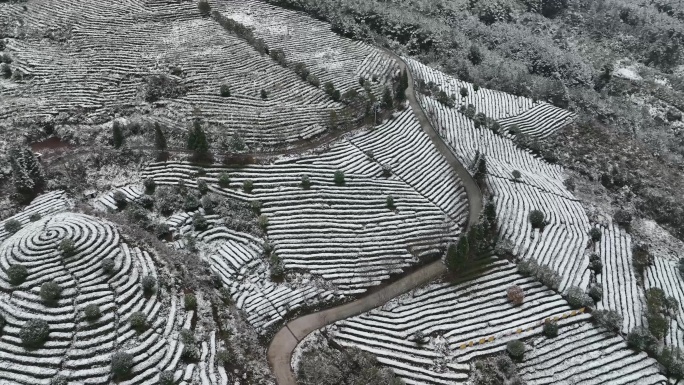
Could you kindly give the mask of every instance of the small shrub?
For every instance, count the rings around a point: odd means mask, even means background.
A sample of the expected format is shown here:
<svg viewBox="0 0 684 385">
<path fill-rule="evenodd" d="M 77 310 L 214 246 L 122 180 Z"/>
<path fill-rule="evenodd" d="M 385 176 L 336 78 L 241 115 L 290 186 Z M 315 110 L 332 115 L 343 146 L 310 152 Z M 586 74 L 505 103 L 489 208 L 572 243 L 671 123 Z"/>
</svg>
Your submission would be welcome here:
<svg viewBox="0 0 684 385">
<path fill-rule="evenodd" d="M 183 206 L 184 210 L 187 211 L 193 211 L 197 210 L 200 206 L 200 202 L 198 198 L 198 197 L 193 194 L 188 194 L 185 199 Z"/>
<path fill-rule="evenodd" d="M 208 196 L 204 196 L 201 200 L 201 206 L 203 207 L 206 214 L 213 214 L 215 210 L 215 204 L 213 200 Z"/>
<path fill-rule="evenodd" d="M 543 326 L 542 333 L 546 336 L 550 338 L 553 338 L 557 336 L 559 328 L 556 322 L 550 321 L 546 321 Z"/>
<path fill-rule="evenodd" d="M 157 282 L 157 281 L 153 276 L 149 275 L 142 279 L 141 285 L 142 285 L 143 292 L 147 295 L 153 294 L 156 288 Z"/>
<path fill-rule="evenodd" d="M 598 228 L 594 227 L 589 231 L 589 235 L 593 243 L 594 242 L 595 243 L 600 241 L 602 236 L 602 234 L 600 230 Z"/>
<path fill-rule="evenodd" d="M 139 332 L 141 332 L 146 329 L 147 325 L 147 319 L 146 315 L 142 312 L 138 311 L 131 314 L 128 319 L 130 326 L 135 330 Z"/>
<path fill-rule="evenodd" d="M 315 87 L 320 87 L 320 81 L 318 77 L 312 74 L 309 74 L 306 79 L 308 83 Z"/>
<path fill-rule="evenodd" d="M 600 257 L 596 254 L 591 254 L 589 258 L 589 268 L 593 271 L 598 274 L 602 272 L 603 265 Z"/>
<path fill-rule="evenodd" d="M 251 201 L 250 205 L 251 205 L 252 210 L 256 213 L 261 213 L 262 203 L 260 200 L 253 200 L 255 201 Z"/>
<path fill-rule="evenodd" d="M 525 346 L 523 342 L 519 340 L 512 340 L 507 343 L 506 348 L 507 351 L 510 356 L 514 359 L 522 359 L 524 355 L 525 351 Z"/>
<path fill-rule="evenodd" d="M 220 87 L 220 96 L 225 97 L 229 97 L 231 96 L 230 87 L 226 84 L 222 84 Z"/>
<path fill-rule="evenodd" d="M 541 266 L 537 273 L 537 278 L 540 282 L 548 287 L 553 290 L 557 290 L 559 287 L 561 279 L 559 274 L 551 269 L 550 267 L 546 266 Z"/>
<path fill-rule="evenodd" d="M 201 14 L 205 16 L 209 15 L 211 11 L 211 7 L 208 1 L 206 0 L 200 0 L 198 3 L 198 9 Z"/>
<path fill-rule="evenodd" d="M 59 245 L 59 249 L 64 257 L 69 257 L 74 255 L 76 251 L 75 242 L 71 239 L 66 238 L 61 241 Z"/>
<path fill-rule="evenodd" d="M 15 264 L 10 266 L 7 270 L 7 274 L 9 282 L 13 285 L 19 285 L 24 282 L 28 276 L 28 271 L 26 267 L 22 265 Z"/>
<path fill-rule="evenodd" d="M 199 353 L 196 348 L 195 343 L 195 337 L 192 331 L 188 329 L 182 329 L 180 333 L 180 340 L 183 345 L 182 357 L 187 361 L 197 361 L 199 357 Z"/>
<path fill-rule="evenodd" d="M 345 176 L 343 171 L 339 170 L 336 170 L 334 174 L 334 180 L 335 184 L 340 185 L 344 185 L 345 183 Z"/>
<path fill-rule="evenodd" d="M 270 274 L 272 279 L 277 280 L 281 279 L 284 275 L 284 267 L 281 259 L 277 254 L 272 254 L 270 260 Z"/>
<path fill-rule="evenodd" d="M 153 194 L 156 188 L 156 182 L 151 178 L 147 178 L 143 181 L 143 185 L 147 194 Z"/>
<path fill-rule="evenodd" d="M 154 206 L 154 200 L 152 196 L 148 195 L 143 195 L 138 198 L 138 203 L 144 208 L 148 210 L 152 210 Z"/>
<path fill-rule="evenodd" d="M 173 385 L 175 384 L 174 377 L 174 372 L 172 371 L 164 371 L 159 374 L 158 385 Z"/>
<path fill-rule="evenodd" d="M 184 295 L 184 306 L 186 310 L 195 310 L 197 307 L 197 300 L 195 295 L 190 293 Z"/>
<path fill-rule="evenodd" d="M 592 298 L 587 294 L 586 294 L 584 290 L 578 287 L 570 287 L 567 292 L 566 296 L 567 300 L 571 307 L 575 308 L 579 308 L 587 306 L 592 306 L 593 302 Z"/>
<path fill-rule="evenodd" d="M 22 345 L 27 348 L 37 348 L 43 345 L 49 336 L 50 331 L 49 324 L 44 320 L 34 318 L 29 320 L 23 324 L 20 330 L 19 335 L 22 341 Z"/>
<path fill-rule="evenodd" d="M 253 181 L 249 180 L 245 180 L 243 183 L 243 190 L 247 193 L 251 193 L 252 191 L 254 186 Z"/>
<path fill-rule="evenodd" d="M 209 187 L 206 181 L 202 179 L 199 179 L 197 183 L 198 191 L 201 193 L 199 194 L 205 195 L 208 191 L 209 193 Z"/>
<path fill-rule="evenodd" d="M 268 95 L 267 91 L 263 89 L 262 89 L 260 93 L 261 98 L 265 100 L 266 98 L 267 100 Z"/>
<path fill-rule="evenodd" d="M 15 219 L 10 219 L 5 222 L 4 227 L 4 228 L 9 234 L 13 234 L 19 231 L 22 227 L 21 222 Z"/>
<path fill-rule="evenodd" d="M 208 224 L 209 226 L 208 222 L 204 216 L 199 213 L 196 213 L 193 217 L 193 226 L 196 231 L 202 231 L 208 228 Z"/>
<path fill-rule="evenodd" d="M 121 209 L 125 208 L 128 202 L 125 194 L 124 193 L 120 191 L 115 191 L 112 197 L 118 209 Z"/>
<path fill-rule="evenodd" d="M 388 195 L 386 199 L 386 204 L 387 208 L 391 210 L 395 209 L 396 206 L 395 205 L 394 199 L 392 195 Z"/>
<path fill-rule="evenodd" d="M 523 303 L 524 299 L 524 293 L 523 289 L 519 286 L 517 285 L 513 285 L 508 288 L 506 292 L 507 293 L 507 297 L 510 302 L 516 305 L 520 305 Z"/>
<path fill-rule="evenodd" d="M 218 182 L 219 186 L 222 188 L 228 188 L 230 185 L 231 180 L 229 174 L 225 172 L 223 172 L 219 175 Z"/>
<path fill-rule="evenodd" d="M 269 220 L 267 216 L 265 215 L 260 215 L 258 219 L 258 223 L 260 227 L 265 231 L 269 224 Z"/>
<path fill-rule="evenodd" d="M 538 228 L 540 229 L 544 227 L 545 223 L 545 217 L 544 213 L 539 210 L 532 210 L 529 215 L 529 220 L 533 228 Z"/>
<path fill-rule="evenodd" d="M 41 285 L 40 292 L 40 296 L 43 301 L 48 304 L 53 304 L 58 301 L 61 295 L 62 290 L 58 283 L 53 280 L 52 281 L 46 282 Z"/>
<path fill-rule="evenodd" d="M 101 265 L 103 272 L 107 274 L 111 274 L 114 272 L 115 266 L 115 262 L 113 258 L 109 257 L 102 260 Z"/>
<path fill-rule="evenodd" d="M 619 333 L 622 326 L 623 319 L 621 315 L 615 311 L 609 310 L 596 310 L 592 312 L 592 318 L 599 326 L 603 327 L 608 330 L 615 333 Z"/>
<path fill-rule="evenodd" d="M 31 222 L 35 222 L 41 219 L 41 215 L 38 213 L 34 213 L 30 215 L 29 219 Z"/>
<path fill-rule="evenodd" d="M 516 170 L 513 170 L 512 174 L 513 178 L 517 181 L 521 178 L 521 174 L 520 171 Z"/>
<path fill-rule="evenodd" d="M 638 352 L 643 351 L 657 351 L 658 347 L 658 339 L 651 334 L 647 328 L 643 327 L 638 327 L 630 331 L 627 335 L 627 345 Z"/>
<path fill-rule="evenodd" d="M 308 175 L 302 175 L 301 178 L 301 187 L 304 189 L 309 189 L 311 185 L 311 183 L 310 179 Z"/>
<path fill-rule="evenodd" d="M 524 276 L 528 276 L 536 277 L 539 270 L 539 266 L 535 259 L 530 259 L 519 262 L 517 266 L 517 269 L 520 274 Z"/>
<path fill-rule="evenodd" d="M 632 215 L 628 212 L 624 210 L 619 210 L 614 214 L 613 218 L 616 223 L 624 227 L 628 228 L 631 224 L 632 219 Z"/>
<path fill-rule="evenodd" d="M 68 380 L 65 376 L 57 375 L 50 380 L 50 385 L 68 385 Z"/>
<path fill-rule="evenodd" d="M 596 285 L 592 285 L 589 290 L 588 292 L 589 298 L 590 296 L 595 303 L 599 302 L 602 298 L 603 291 L 601 287 Z"/>
<path fill-rule="evenodd" d="M 665 369 L 668 376 L 680 379 L 684 376 L 684 355 L 680 349 L 676 347 L 671 347 L 665 346 L 662 350 L 658 355 L 657 360 Z"/>
<path fill-rule="evenodd" d="M 99 306 L 95 304 L 88 304 L 84 309 L 84 315 L 86 320 L 90 322 L 92 322 L 100 318 L 101 316 L 101 312 Z"/>
<path fill-rule="evenodd" d="M 112 355 L 111 362 L 111 369 L 112 373 L 115 378 L 120 379 L 124 378 L 130 374 L 133 367 L 133 355 L 123 352 L 117 352 Z"/>
<path fill-rule="evenodd" d="M 461 87 L 460 89 L 460 93 L 461 97 L 463 97 L 464 98 L 468 96 L 468 91 L 466 87 Z"/>
</svg>

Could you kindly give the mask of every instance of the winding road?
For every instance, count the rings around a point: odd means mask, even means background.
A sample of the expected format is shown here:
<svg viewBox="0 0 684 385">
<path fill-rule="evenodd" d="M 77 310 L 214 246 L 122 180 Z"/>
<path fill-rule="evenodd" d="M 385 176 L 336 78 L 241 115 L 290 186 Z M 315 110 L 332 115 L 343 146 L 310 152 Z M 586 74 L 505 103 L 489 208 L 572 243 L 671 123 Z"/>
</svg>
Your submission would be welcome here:
<svg viewBox="0 0 684 385">
<path fill-rule="evenodd" d="M 360 314 L 382 305 L 392 299 L 439 277 L 447 271 L 442 261 L 438 260 L 406 275 L 373 293 L 360 298 L 352 302 L 300 317 L 288 323 L 277 332 L 270 344 L 267 355 L 278 385 L 296 385 L 295 375 L 291 366 L 292 354 L 299 342 L 312 332 L 332 323 Z M 482 194 L 476 182 L 432 126 L 424 111 L 416 98 L 413 76 L 403 59 L 389 50 L 383 50 L 398 62 L 402 71 L 406 69 L 409 80 L 409 85 L 406 91 L 406 97 L 420 124 L 425 133 L 429 136 L 434 145 L 447 161 L 463 182 L 467 194 L 469 209 L 469 216 L 466 230 L 478 221 L 483 202 Z"/>
</svg>

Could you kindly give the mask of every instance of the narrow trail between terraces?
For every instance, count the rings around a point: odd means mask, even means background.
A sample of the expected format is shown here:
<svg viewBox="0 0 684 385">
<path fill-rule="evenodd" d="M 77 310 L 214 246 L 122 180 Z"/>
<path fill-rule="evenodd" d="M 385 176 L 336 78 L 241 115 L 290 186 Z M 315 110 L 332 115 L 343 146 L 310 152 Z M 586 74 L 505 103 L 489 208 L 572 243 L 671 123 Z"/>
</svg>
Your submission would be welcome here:
<svg viewBox="0 0 684 385">
<path fill-rule="evenodd" d="M 312 332 L 334 322 L 355 316 L 380 306 L 392 299 L 441 276 L 447 271 L 444 264 L 438 260 L 406 275 L 369 295 L 360 298 L 352 302 L 300 317 L 288 323 L 277 332 L 270 344 L 267 355 L 278 385 L 296 385 L 296 379 L 291 364 L 292 355 L 299 342 Z M 483 205 L 483 198 L 477 183 L 433 127 L 419 103 L 414 90 L 414 81 L 413 76 L 403 59 L 389 50 L 383 50 L 398 62 L 402 71 L 406 70 L 409 80 L 409 85 L 406 91 L 406 97 L 422 128 L 462 181 L 466 191 L 469 207 L 469 216 L 466 230 L 477 222 Z"/>
</svg>

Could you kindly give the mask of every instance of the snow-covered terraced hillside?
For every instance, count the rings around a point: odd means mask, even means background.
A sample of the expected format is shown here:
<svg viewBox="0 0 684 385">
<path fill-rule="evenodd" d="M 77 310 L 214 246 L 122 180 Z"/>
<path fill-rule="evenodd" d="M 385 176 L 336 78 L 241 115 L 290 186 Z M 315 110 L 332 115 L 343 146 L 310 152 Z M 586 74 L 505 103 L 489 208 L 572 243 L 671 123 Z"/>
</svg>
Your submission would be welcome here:
<svg viewBox="0 0 684 385">
<path fill-rule="evenodd" d="M 456 109 L 447 107 L 430 97 L 419 95 L 420 102 L 433 124 L 464 165 L 472 165 L 478 152 L 484 155 L 487 161 L 487 181 L 497 207 L 497 217 L 501 238 L 510 240 L 514 246 L 514 253 L 522 258 L 533 258 L 540 263 L 549 265 L 562 276 L 560 289 L 564 290 L 571 286 L 587 287 L 590 278 L 587 246 L 589 239 L 587 233 L 591 227 L 589 220 L 581 204 L 564 186 L 564 170 L 559 166 L 550 164 L 517 147 L 510 139 L 497 135 L 485 127 L 475 128 L 474 122 Z M 471 89 L 469 98 L 476 98 L 465 103 L 471 103 L 491 117 L 500 118 L 510 118 L 535 107 L 529 99 L 511 96 L 501 92 L 481 89 L 476 92 Z M 416 79 L 433 81 L 441 87 L 462 87 L 464 83 L 450 77 L 410 59 L 406 59 Z M 543 231 L 533 230 L 528 218 L 529 213 L 536 209 L 544 212 L 548 224 Z M 554 107 L 544 109 L 554 117 L 568 116 L 567 112 Z M 512 174 L 515 169 L 521 173 L 520 179 L 515 181 Z"/>
<path fill-rule="evenodd" d="M 539 337 L 530 343 L 535 343 L 533 350 L 529 345 L 523 361 L 518 365 L 521 376 L 528 385 L 546 385 L 556 384 L 561 385 L 630 384 L 641 385 L 666 383 L 666 379 L 659 371 L 658 364 L 644 352 L 636 353 L 626 345 L 623 338 L 597 328 L 588 323 L 583 322 L 561 327 L 558 338 L 550 339 Z"/>
<path fill-rule="evenodd" d="M 51 118 L 59 112 L 80 113 L 79 134 L 96 134 L 109 129 L 113 109 L 135 109 L 144 99 L 145 79 L 154 74 L 164 74 L 187 89 L 183 96 L 160 99 L 149 118 L 175 130 L 185 130 L 188 124 L 199 112 L 211 134 L 231 135 L 237 132 L 253 148 L 305 139 L 325 131 L 330 112 L 343 106 L 332 101 L 323 91 L 300 79 L 292 69 L 282 67 L 266 55 L 261 55 L 246 42 L 225 30 L 211 17 L 201 17 L 195 2 L 175 2 L 133 0 L 122 3 L 104 2 L 100 4 L 79 0 L 67 3 L 48 0 L 35 0 L 23 12 L 21 4 L 0 3 L 0 19 L 21 20 L 25 38 L 19 39 L 8 38 L 6 51 L 13 59 L 11 67 L 31 77 L 0 89 L 0 119 L 12 117 L 22 119 Z M 338 43 L 333 48 L 340 58 L 336 70 L 324 68 L 325 58 L 320 58 L 315 66 L 315 53 L 297 59 L 309 63 L 322 80 L 335 78 L 336 87 L 343 92 L 353 83 L 358 87 L 358 74 L 377 74 L 382 83 L 394 67 L 393 63 L 378 50 L 337 37 L 330 30 L 320 30 L 309 40 L 303 39 L 296 47 Z M 308 25 L 321 29 L 321 23 L 297 13 L 283 10 L 278 15 L 298 28 Z M 251 12 L 257 4 L 234 2 L 229 4 L 234 12 Z M 48 28 L 64 35 L 64 40 L 42 38 Z M 231 97 L 219 96 L 221 84 L 230 86 Z M 260 95 L 262 88 L 269 94 L 265 101 Z M 221 3 L 211 1 L 218 8 Z"/>
<path fill-rule="evenodd" d="M 635 356 L 622 340 L 596 328 L 588 322 L 589 315 L 570 309 L 564 299 L 536 281 L 518 274 L 514 265 L 504 261 L 497 261 L 487 269 L 478 271 L 457 283 L 434 283 L 413 291 L 388 303 L 382 307 L 352 318 L 337 322 L 329 329 L 334 340 L 345 346 L 354 346 L 375 354 L 381 363 L 391 368 L 408 384 L 442 384 L 467 383 L 472 359 L 506 351 L 506 342 L 515 339 L 521 339 L 528 344 L 522 367 L 523 378 L 534 384 L 571 384 L 573 380 L 601 374 L 606 378 L 618 379 L 618 383 L 635 383 L 640 379 L 648 379 L 644 384 L 662 381 L 655 361 L 642 354 Z M 548 318 L 557 319 L 560 326 L 559 337 L 549 340 L 541 334 L 543 322 Z M 506 289 L 512 285 L 518 285 L 526 292 L 523 305 L 515 306 L 506 299 Z M 578 366 L 612 365 L 610 374 L 597 373 L 593 370 L 582 374 L 576 373 Z M 554 365 L 543 365 L 547 355 L 555 350 L 562 353 L 568 359 Z M 416 340 L 417 331 L 427 337 L 423 342 Z"/>
<path fill-rule="evenodd" d="M 234 169 L 218 167 L 207 168 L 205 178 L 216 192 L 248 200 L 260 200 L 263 205 L 261 212 L 269 218 L 268 237 L 287 269 L 308 272 L 331 284 L 341 294 L 359 293 L 415 263 L 419 257 L 438 252 L 445 242 L 457 236 L 467 217 L 467 202 L 463 186 L 445 161 L 435 150 L 409 110 L 399 117 L 372 131 L 362 131 L 331 145 L 321 153 L 279 159 L 268 165 L 257 165 Z M 184 163 L 157 163 L 149 166 L 143 175 L 153 178 L 158 184 L 174 184 L 182 178 L 188 187 L 196 184 L 195 167 Z M 218 175 L 225 171 L 231 175 L 231 188 L 222 189 L 216 184 Z M 334 184 L 333 177 L 336 168 L 345 171 L 345 185 Z M 255 182 L 252 194 L 244 193 L 240 187 L 246 179 Z M 312 184 L 308 190 L 300 187 L 302 174 L 309 176 Z M 394 197 L 396 209 L 387 208 L 386 198 L 390 195 Z M 392 167 L 391 175 L 383 176 L 383 162 Z M 427 160 L 432 167 L 417 167 Z"/>
<path fill-rule="evenodd" d="M 23 211 L 0 222 L 0 242 L 6 239 L 9 235 L 5 229 L 5 223 L 9 220 L 17 220 L 23 226 L 31 222 L 31 217 L 43 217 L 50 214 L 67 210 L 71 206 L 64 191 L 53 191 L 41 195 L 33 199 L 33 200 Z"/>
<path fill-rule="evenodd" d="M 189 327 L 192 314 L 184 311 L 177 296 L 160 287 L 150 296 L 144 296 L 141 281 L 146 276 L 158 277 L 159 271 L 149 254 L 138 248 L 130 248 L 122 241 L 119 233 L 111 224 L 86 215 L 74 213 L 57 213 L 28 224 L 0 244 L 0 288 L 1 292 L 0 312 L 6 321 L 0 341 L 0 383 L 46 384 L 57 374 L 67 377 L 70 383 L 109 384 L 111 379 L 110 360 L 115 351 L 131 353 L 135 359 L 131 377 L 121 384 L 145 384 L 156 382 L 159 373 L 164 370 L 178 371 L 180 377 L 183 365 L 180 361 L 183 345 L 177 340 L 181 327 Z M 33 319 L 46 320 L 50 329 L 48 341 L 40 348 L 27 350 L 20 344 L 19 331 L 26 322 Z M 61 296 L 55 305 L 46 305 L 39 296 L 40 286 L 49 281 L 54 281 L 62 287 Z M 8 267 L 18 264 L 27 268 L 28 276 L 22 284 L 14 285 L 8 282 Z M 129 316 L 137 311 L 145 313 L 149 328 L 140 334 L 132 329 L 127 321 Z M 102 315 L 91 323 L 84 318 L 84 308 L 89 305 L 98 305 Z M 74 240 L 75 252 L 70 256 L 63 255 L 58 246 L 65 239 Z M 101 264 L 107 257 L 115 261 L 112 273 L 106 273 Z"/>
<path fill-rule="evenodd" d="M 603 289 L 603 299 L 597 303 L 597 309 L 615 310 L 623 316 L 623 326 L 622 331 L 626 333 L 643 324 L 642 314 L 643 310 L 644 293 L 643 289 L 639 284 L 632 265 L 632 246 L 631 237 L 625 230 L 621 229 L 615 224 L 611 224 L 605 227 L 601 227 L 602 234 L 601 241 L 595 245 L 595 251 L 601 258 L 603 265 L 602 273 L 597 276 L 597 281 Z M 661 271 L 657 267 L 654 271 Z"/>
<path fill-rule="evenodd" d="M 655 256 L 654 261 L 654 265 L 647 267 L 645 274 L 645 288 L 648 289 L 654 287 L 660 288 L 665 292 L 666 296 L 671 296 L 675 298 L 679 301 L 679 307 L 676 312 L 676 316 L 671 320 L 670 327 L 665 338 L 665 343 L 668 345 L 684 348 L 684 287 L 678 265 L 678 260 L 673 259 L 660 256 Z"/>
<path fill-rule="evenodd" d="M 324 83 L 331 80 L 339 90 L 359 89 L 359 77 L 369 80 L 376 89 L 389 82 L 389 78 L 398 68 L 397 63 L 379 49 L 361 42 L 356 42 L 342 37 L 332 32 L 330 24 L 314 19 L 300 12 L 295 12 L 253 0 L 232 0 L 219 2 L 216 7 L 223 15 L 253 28 L 256 36 L 264 39 L 270 47 L 282 49 L 288 60 L 305 63 L 314 74 Z"/>
</svg>

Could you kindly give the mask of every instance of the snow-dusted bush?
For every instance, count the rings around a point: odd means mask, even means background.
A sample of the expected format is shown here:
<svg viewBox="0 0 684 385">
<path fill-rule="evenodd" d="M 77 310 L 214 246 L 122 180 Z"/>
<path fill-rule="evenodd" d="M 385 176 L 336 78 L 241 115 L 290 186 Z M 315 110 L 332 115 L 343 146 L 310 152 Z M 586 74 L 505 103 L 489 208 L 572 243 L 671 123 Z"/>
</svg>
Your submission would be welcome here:
<svg viewBox="0 0 684 385">
<path fill-rule="evenodd" d="M 135 330 L 139 332 L 143 331 L 147 326 L 147 322 L 146 315 L 142 312 L 138 311 L 131 314 L 128 319 L 130 326 Z"/>
<path fill-rule="evenodd" d="M 522 288 L 521 287 L 517 285 L 512 285 L 514 286 L 510 286 L 507 290 L 507 297 L 509 301 L 516 305 L 519 305 L 523 303 L 524 299 L 524 292 Z"/>
<path fill-rule="evenodd" d="M 598 228 L 594 227 L 589 231 L 589 235 L 593 243 L 594 242 L 595 243 L 600 241 L 602 236 L 602 234 L 600 230 Z"/>
<path fill-rule="evenodd" d="M 573 286 L 568 289 L 566 296 L 567 300 L 571 307 L 578 308 L 587 306 L 591 306 L 594 304 L 592 299 L 584 290 L 579 287 Z"/>
<path fill-rule="evenodd" d="M 154 276 L 149 275 L 143 278 L 141 283 L 143 291 L 146 295 L 150 295 L 151 294 L 155 291 L 157 283 L 157 281 Z"/>
<path fill-rule="evenodd" d="M 230 185 L 231 180 L 229 174 L 225 172 L 223 172 L 219 175 L 218 182 L 219 186 L 222 188 L 228 188 Z"/>
<path fill-rule="evenodd" d="M 231 95 L 231 93 L 229 85 L 225 84 L 222 84 L 220 87 L 220 96 L 225 97 L 230 97 Z"/>
<path fill-rule="evenodd" d="M 632 219 L 632 215 L 628 212 L 624 210 L 619 210 L 614 214 L 613 218 L 616 223 L 624 227 L 628 228 L 631 224 Z"/>
<path fill-rule="evenodd" d="M 131 354 L 123 352 L 117 352 L 112 355 L 111 362 L 111 370 L 114 377 L 118 379 L 122 379 L 129 375 L 133 366 L 133 357 Z"/>
<path fill-rule="evenodd" d="M 169 215 L 178 210 L 182 207 L 182 202 L 183 202 L 179 189 L 164 186 L 156 189 L 155 192 L 155 206 L 157 211 L 164 215 Z"/>
<path fill-rule="evenodd" d="M 543 326 L 542 333 L 546 336 L 552 338 L 557 336 L 559 328 L 556 322 L 550 321 L 546 321 Z"/>
<path fill-rule="evenodd" d="M 159 374 L 159 376 L 158 385 L 173 385 L 175 384 L 174 377 L 174 372 L 172 371 L 164 371 Z"/>
<path fill-rule="evenodd" d="M 391 210 L 395 208 L 396 207 L 395 205 L 394 198 L 392 195 L 388 195 L 386 199 L 386 204 L 387 208 Z"/>
<path fill-rule="evenodd" d="M 522 359 L 526 350 L 525 345 L 522 341 L 518 340 L 511 340 L 513 341 L 509 341 L 506 345 L 506 349 L 508 353 L 512 358 L 517 359 Z"/>
<path fill-rule="evenodd" d="M 193 211 L 197 210 L 200 206 L 200 202 L 198 198 L 193 194 L 188 194 L 185 198 L 184 202 L 183 207 L 185 211 Z"/>
<path fill-rule="evenodd" d="M 155 225 L 154 230 L 155 235 L 160 239 L 166 237 L 170 232 L 170 228 L 168 224 L 163 222 L 162 222 Z"/>
<path fill-rule="evenodd" d="M 258 223 L 260 227 L 265 231 L 269 224 L 269 218 L 265 215 L 260 215 L 258 218 Z"/>
<path fill-rule="evenodd" d="M 252 210 L 256 213 L 261 213 L 262 203 L 260 200 L 255 200 L 251 202 L 251 204 Z"/>
<path fill-rule="evenodd" d="M 519 262 L 517 266 L 517 269 L 519 273 L 525 276 L 531 276 L 536 277 L 539 270 L 539 266 L 535 259 L 530 259 Z"/>
<path fill-rule="evenodd" d="M 345 176 L 344 172 L 340 170 L 336 170 L 334 174 L 334 180 L 335 184 L 340 185 L 344 185 L 345 183 Z"/>
<path fill-rule="evenodd" d="M 651 334 L 649 330 L 645 327 L 637 327 L 631 331 L 627 335 L 627 343 L 630 347 L 638 352 L 643 351 L 650 352 L 648 354 L 657 353 L 659 343 L 658 339 Z"/>
<path fill-rule="evenodd" d="M 253 189 L 254 185 L 254 184 L 252 180 L 245 180 L 243 183 L 243 190 L 247 193 L 251 193 Z"/>
<path fill-rule="evenodd" d="M 4 227 L 4 228 L 8 233 L 13 234 L 17 232 L 21 229 L 22 225 L 20 224 L 22 223 L 17 220 L 13 219 L 10 219 L 5 222 Z"/>
<path fill-rule="evenodd" d="M 155 192 L 156 186 L 156 182 L 151 178 L 147 178 L 143 180 L 143 185 L 147 194 L 151 194 Z"/>
<path fill-rule="evenodd" d="M 184 295 L 184 306 L 186 310 L 195 310 L 197 307 L 197 300 L 194 294 L 189 293 Z"/>
<path fill-rule="evenodd" d="M 182 329 L 180 333 L 180 340 L 183 345 L 183 349 L 181 354 L 184 360 L 194 362 L 199 359 L 199 352 L 197 348 L 194 334 L 191 330 L 187 329 Z"/>
<path fill-rule="evenodd" d="M 209 190 L 208 184 L 207 183 L 204 179 L 200 179 L 199 181 L 198 179 L 197 186 L 198 190 L 202 195 L 206 194 Z"/>
<path fill-rule="evenodd" d="M 282 278 L 284 274 L 284 267 L 281 258 L 275 254 L 272 254 L 270 260 L 270 274 L 272 278 L 277 280 Z"/>
<path fill-rule="evenodd" d="M 58 283 L 53 280 L 42 284 L 40 290 L 40 296 L 45 303 L 49 304 L 53 304 L 58 301 L 61 295 L 62 290 Z"/>
<path fill-rule="evenodd" d="M 38 213 L 34 213 L 30 215 L 29 219 L 31 222 L 35 222 L 41 219 L 41 215 Z"/>
<path fill-rule="evenodd" d="M 301 180 L 301 187 L 305 189 L 309 189 L 311 185 L 311 183 L 310 179 L 308 175 L 302 175 Z"/>
<path fill-rule="evenodd" d="M 18 264 L 14 264 L 7 269 L 7 273 L 9 282 L 13 285 L 18 285 L 24 282 L 28 276 L 28 271 L 26 267 Z"/>
<path fill-rule="evenodd" d="M 202 231 L 204 230 L 208 227 L 208 223 L 205 217 L 199 213 L 196 213 L 193 217 L 192 224 L 193 222 L 193 226 L 196 231 Z"/>
<path fill-rule="evenodd" d="M 49 336 L 50 330 L 48 323 L 44 320 L 35 318 L 29 320 L 23 324 L 20 330 L 19 335 L 22 341 L 22 345 L 27 348 L 37 348 L 43 345 Z"/>
<path fill-rule="evenodd" d="M 614 333 L 618 333 L 621 329 L 623 320 L 622 316 L 618 313 L 612 310 L 596 310 L 592 312 L 592 318 L 595 323 Z"/>
<path fill-rule="evenodd" d="M 121 209 L 124 208 L 127 204 L 127 199 L 125 194 L 121 191 L 115 191 L 112 197 L 117 207 L 117 208 Z"/>
<path fill-rule="evenodd" d="M 533 228 L 540 228 L 544 227 L 545 221 L 545 216 L 543 212 L 539 210 L 532 210 L 529 215 L 529 220 Z"/>
<path fill-rule="evenodd" d="M 208 196 L 204 196 L 201 200 L 201 205 L 204 209 L 205 213 L 210 215 L 214 213 L 214 201 Z"/>
<path fill-rule="evenodd" d="M 96 304 L 88 304 L 84 309 L 84 313 L 85 319 L 89 321 L 90 322 L 92 322 L 96 320 L 101 317 L 101 312 L 99 306 Z"/>
<path fill-rule="evenodd" d="M 602 299 L 603 293 L 601 286 L 596 285 L 592 285 L 588 291 L 588 295 L 592 298 L 595 303 L 599 302 Z"/>
<path fill-rule="evenodd" d="M 472 375 L 472 385 L 524 385 L 518 374 L 518 370 L 515 364 L 509 356 L 501 355 L 499 356 L 476 360 L 473 366 L 474 368 Z"/>
<path fill-rule="evenodd" d="M 109 257 L 102 259 L 101 265 L 102 269 L 105 274 L 111 274 L 114 272 L 115 266 L 115 262 L 113 258 Z"/>
<path fill-rule="evenodd" d="M 76 249 L 75 244 L 75 243 L 72 239 L 66 238 L 61 241 L 59 245 L 59 249 L 64 257 L 69 257 L 75 254 Z"/>
<path fill-rule="evenodd" d="M 561 278 L 559 274 L 547 266 L 541 266 L 537 273 L 537 277 L 541 283 L 553 290 L 558 290 L 560 284 Z"/>
<path fill-rule="evenodd" d="M 513 178 L 517 181 L 521 178 L 521 174 L 520 171 L 516 170 L 513 170 L 512 173 Z"/>
<path fill-rule="evenodd" d="M 591 254 L 589 258 L 589 268 L 593 271 L 597 273 L 597 274 L 602 272 L 603 265 L 600 257 L 596 254 Z"/>
</svg>

